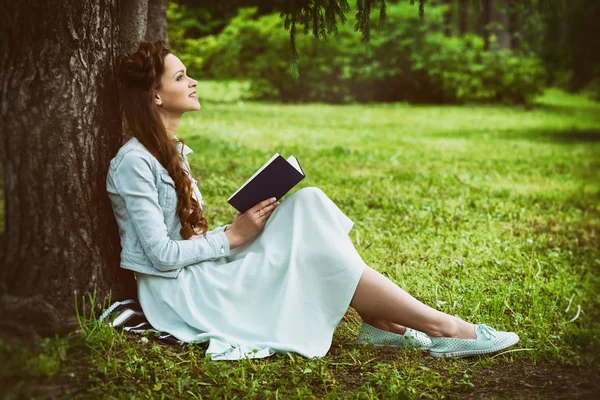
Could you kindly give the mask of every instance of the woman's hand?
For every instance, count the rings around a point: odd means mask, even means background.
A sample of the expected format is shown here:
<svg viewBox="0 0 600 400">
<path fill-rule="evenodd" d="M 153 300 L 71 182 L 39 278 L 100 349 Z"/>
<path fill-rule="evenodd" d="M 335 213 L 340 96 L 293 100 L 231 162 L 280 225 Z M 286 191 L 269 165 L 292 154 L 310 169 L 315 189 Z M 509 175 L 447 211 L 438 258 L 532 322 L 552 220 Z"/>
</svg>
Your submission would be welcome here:
<svg viewBox="0 0 600 400">
<path fill-rule="evenodd" d="M 225 232 L 229 240 L 231 249 L 240 246 L 256 237 L 262 231 L 267 220 L 273 211 L 280 203 L 275 201 L 275 198 L 270 198 L 257 204 L 243 213 L 238 212 L 233 223 L 229 226 Z"/>
</svg>

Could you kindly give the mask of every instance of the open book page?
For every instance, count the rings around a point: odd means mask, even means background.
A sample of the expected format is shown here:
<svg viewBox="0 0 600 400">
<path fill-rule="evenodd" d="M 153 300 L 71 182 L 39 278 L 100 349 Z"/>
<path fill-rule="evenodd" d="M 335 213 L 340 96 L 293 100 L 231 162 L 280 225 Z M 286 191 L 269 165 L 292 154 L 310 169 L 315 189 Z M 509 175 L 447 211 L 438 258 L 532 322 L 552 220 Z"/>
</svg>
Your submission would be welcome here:
<svg viewBox="0 0 600 400">
<path fill-rule="evenodd" d="M 279 153 L 275 153 L 266 163 L 249 178 L 237 191 L 230 196 L 228 200 L 230 200 L 251 181 L 264 169 L 275 159 L 279 156 Z"/>
<path fill-rule="evenodd" d="M 296 157 L 292 156 L 290 156 L 287 160 L 287 162 L 291 165 L 299 172 L 303 175 L 304 175 L 304 173 L 300 166 Z"/>
</svg>

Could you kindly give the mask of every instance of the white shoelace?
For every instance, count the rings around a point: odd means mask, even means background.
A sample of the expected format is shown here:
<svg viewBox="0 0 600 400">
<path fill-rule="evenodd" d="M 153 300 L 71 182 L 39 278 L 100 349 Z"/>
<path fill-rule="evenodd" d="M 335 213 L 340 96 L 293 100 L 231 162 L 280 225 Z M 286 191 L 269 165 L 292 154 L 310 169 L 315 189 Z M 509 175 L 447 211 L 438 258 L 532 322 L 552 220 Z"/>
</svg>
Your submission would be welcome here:
<svg viewBox="0 0 600 400">
<path fill-rule="evenodd" d="M 135 303 L 134 299 L 130 299 L 120 302 L 116 302 L 113 304 L 106 310 L 103 313 L 100 317 L 98 321 L 101 322 L 117 307 L 120 305 L 124 304 L 128 304 Z"/>
<path fill-rule="evenodd" d="M 485 337 L 488 341 L 489 340 L 493 337 L 496 338 L 496 336 L 494 333 L 496 330 L 484 324 L 480 324 L 479 326 L 478 324 L 478 331 L 482 333 Z"/>
</svg>

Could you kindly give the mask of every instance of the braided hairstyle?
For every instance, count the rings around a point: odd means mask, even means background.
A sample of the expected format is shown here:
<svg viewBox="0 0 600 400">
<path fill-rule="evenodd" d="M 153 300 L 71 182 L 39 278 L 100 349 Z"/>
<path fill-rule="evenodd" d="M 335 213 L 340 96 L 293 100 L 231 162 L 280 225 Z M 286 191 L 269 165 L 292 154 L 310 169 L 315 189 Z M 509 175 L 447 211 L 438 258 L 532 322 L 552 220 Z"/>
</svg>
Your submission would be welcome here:
<svg viewBox="0 0 600 400">
<path fill-rule="evenodd" d="M 183 155 L 178 152 L 176 140 L 169 138 L 165 127 L 159 114 L 157 106 L 153 100 L 154 91 L 161 88 L 161 77 L 164 71 L 164 59 L 171 51 L 166 46 L 164 41 L 152 42 L 141 42 L 134 53 L 121 55 L 117 58 L 120 84 L 120 95 L 123 112 L 126 118 L 129 134 L 137 138 L 168 172 L 175 183 L 177 196 L 177 202 L 176 213 L 180 220 L 181 224 L 180 234 L 183 239 L 188 239 L 197 234 L 205 234 L 208 229 L 208 223 L 197 200 L 193 195 L 193 188 L 191 178 L 181 164 Z"/>
</svg>

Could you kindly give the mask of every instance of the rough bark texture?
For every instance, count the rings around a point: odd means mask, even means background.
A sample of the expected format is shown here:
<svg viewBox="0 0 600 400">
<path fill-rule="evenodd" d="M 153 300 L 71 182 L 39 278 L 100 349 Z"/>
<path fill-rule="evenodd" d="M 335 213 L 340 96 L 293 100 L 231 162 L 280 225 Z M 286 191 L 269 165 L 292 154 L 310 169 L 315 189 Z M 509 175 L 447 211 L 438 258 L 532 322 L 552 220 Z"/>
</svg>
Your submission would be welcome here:
<svg viewBox="0 0 600 400">
<path fill-rule="evenodd" d="M 135 297 L 135 283 L 132 273 L 119 268 L 120 247 L 118 229 L 105 188 L 105 181 L 109 163 L 122 143 L 122 132 L 114 70 L 114 64 L 122 39 L 132 41 L 131 36 L 120 36 L 119 21 L 131 32 L 138 34 L 119 18 L 119 0 L 66 0 L 62 2 L 24 0 L 16 1 L 0 0 L 0 41 L 0 162 L 2 166 L 5 206 L 5 231 L 0 240 L 0 327 L 19 329 L 30 327 L 42 332 L 49 332 L 60 326 L 73 326 L 75 311 L 74 292 L 79 292 L 78 302 L 84 293 L 96 291 L 95 308 L 99 308 L 111 290 L 113 298 Z M 135 0 L 120 2 L 134 6 Z"/>
<path fill-rule="evenodd" d="M 148 21 L 145 36 L 145 40 L 153 42 L 160 40 L 165 40 L 168 45 L 167 28 L 167 16 L 166 12 L 167 8 L 167 0 L 148 0 Z"/>
<path fill-rule="evenodd" d="M 120 36 L 121 48 L 123 52 L 128 53 L 135 51 L 140 41 L 144 39 L 146 31 L 148 12 L 148 0 L 121 0 L 120 3 L 119 16 Z"/>
</svg>

